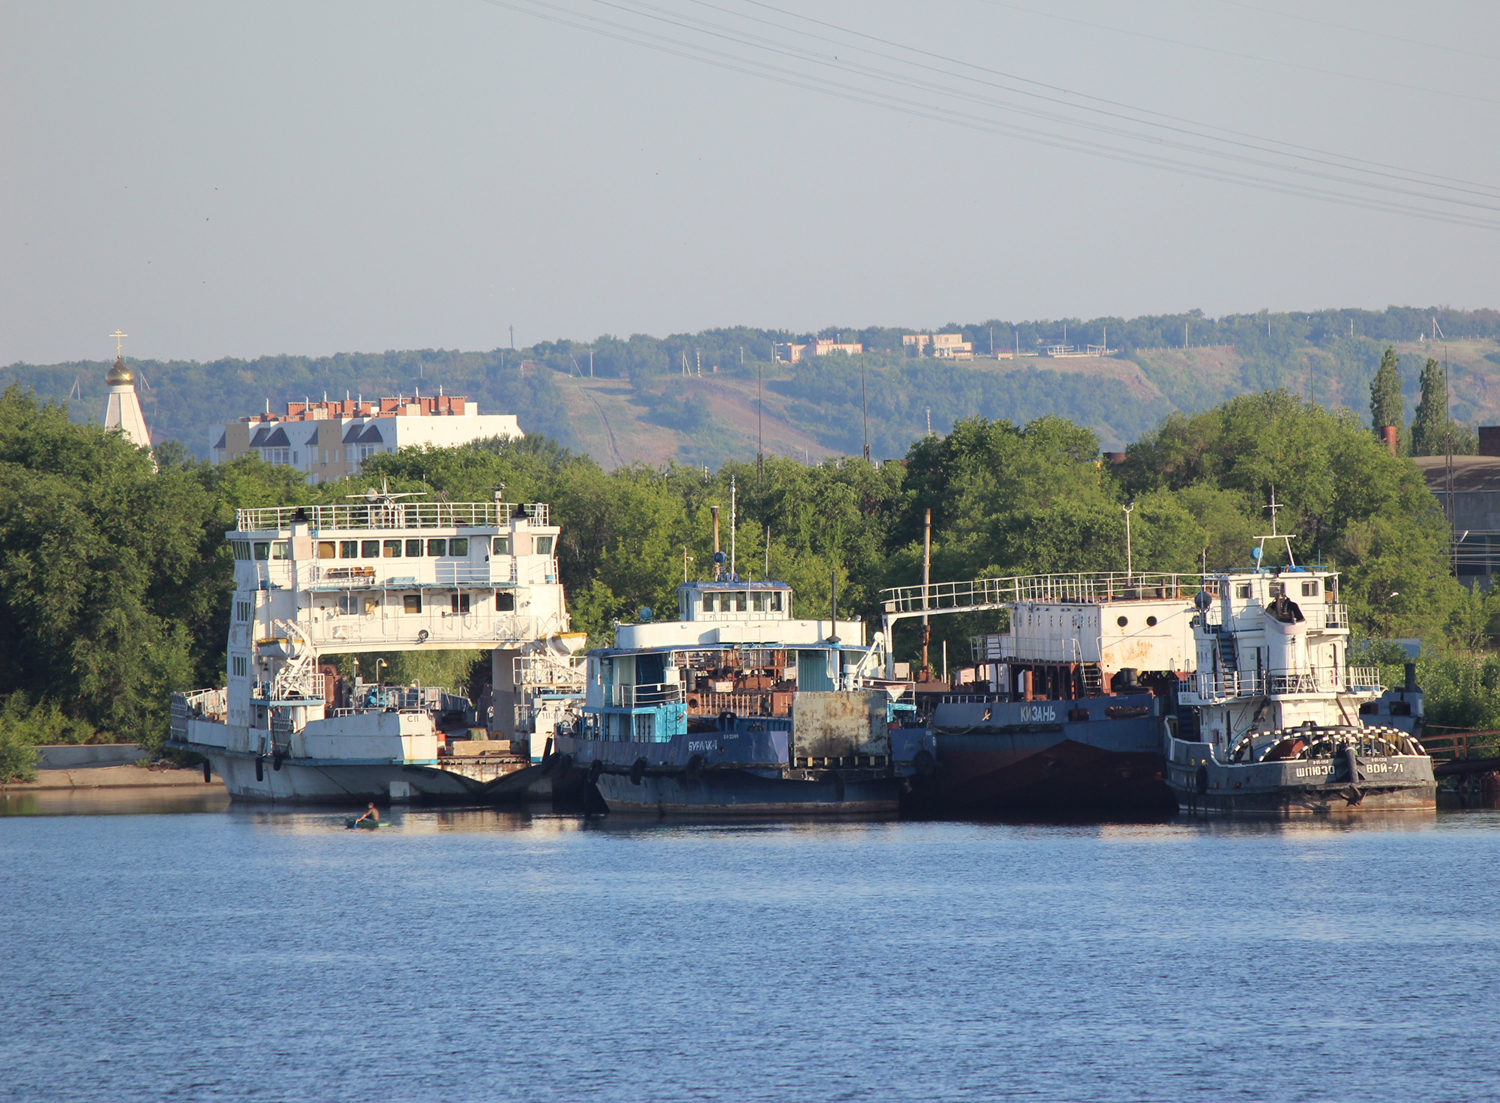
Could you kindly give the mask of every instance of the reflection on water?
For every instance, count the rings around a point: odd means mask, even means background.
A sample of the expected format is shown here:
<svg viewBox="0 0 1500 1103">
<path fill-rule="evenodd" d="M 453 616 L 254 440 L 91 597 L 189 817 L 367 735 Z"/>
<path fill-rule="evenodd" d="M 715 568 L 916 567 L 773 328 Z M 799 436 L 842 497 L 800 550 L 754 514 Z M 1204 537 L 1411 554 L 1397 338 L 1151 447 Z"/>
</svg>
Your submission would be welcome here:
<svg viewBox="0 0 1500 1103">
<path fill-rule="evenodd" d="M 98 790 L 0 799 L 0 938 L 6 946 L 7 1029 L 0 1033 L 0 1099 L 51 1100 L 528 1100 L 856 1100 L 1492 1099 L 1500 1085 L 1484 1024 L 1500 1016 L 1500 991 L 1481 982 L 1500 966 L 1500 813 L 1124 824 L 628 819 L 487 808 L 394 808 L 386 831 L 347 830 L 348 809 L 229 805 L 223 797 Z"/>
<path fill-rule="evenodd" d="M 0 816 L 119 815 L 140 815 L 186 813 L 223 813 L 231 807 L 231 799 L 221 786 L 198 788 L 192 787 L 164 786 L 114 789 L 68 789 L 0 792 Z"/>
</svg>

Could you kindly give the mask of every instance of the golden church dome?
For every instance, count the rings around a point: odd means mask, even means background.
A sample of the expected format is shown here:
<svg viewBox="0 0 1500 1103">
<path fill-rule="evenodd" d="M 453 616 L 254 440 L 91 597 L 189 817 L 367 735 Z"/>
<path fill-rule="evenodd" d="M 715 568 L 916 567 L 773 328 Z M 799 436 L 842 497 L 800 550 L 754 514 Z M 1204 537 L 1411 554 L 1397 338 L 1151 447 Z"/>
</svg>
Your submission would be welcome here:
<svg viewBox="0 0 1500 1103">
<path fill-rule="evenodd" d="M 125 364 L 122 357 L 118 357 L 115 363 L 107 372 L 106 383 L 111 386 L 127 384 L 133 384 L 133 374 Z"/>
</svg>

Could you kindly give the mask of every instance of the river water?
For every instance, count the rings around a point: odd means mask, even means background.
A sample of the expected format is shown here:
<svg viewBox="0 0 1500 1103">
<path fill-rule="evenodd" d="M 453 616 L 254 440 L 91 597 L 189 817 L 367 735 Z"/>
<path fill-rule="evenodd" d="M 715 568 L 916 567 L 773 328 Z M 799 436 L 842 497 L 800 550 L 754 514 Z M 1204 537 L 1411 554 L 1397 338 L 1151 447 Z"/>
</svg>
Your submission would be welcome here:
<svg viewBox="0 0 1500 1103">
<path fill-rule="evenodd" d="M 1500 813 L 1471 812 L 1329 824 L 1079 826 L 892 822 L 711 825 L 449 810 L 394 812 L 390 829 L 349 832 L 340 812 L 248 810 L 201 798 L 183 804 L 37 803 L 21 799 L 0 812 L 74 811 L 74 815 L 0 815 L 0 919 L 7 1009 L 0 1037 L 0 1098 L 26 1100 L 386 1100 L 1489 1100 L 1499 1097 Z"/>
</svg>

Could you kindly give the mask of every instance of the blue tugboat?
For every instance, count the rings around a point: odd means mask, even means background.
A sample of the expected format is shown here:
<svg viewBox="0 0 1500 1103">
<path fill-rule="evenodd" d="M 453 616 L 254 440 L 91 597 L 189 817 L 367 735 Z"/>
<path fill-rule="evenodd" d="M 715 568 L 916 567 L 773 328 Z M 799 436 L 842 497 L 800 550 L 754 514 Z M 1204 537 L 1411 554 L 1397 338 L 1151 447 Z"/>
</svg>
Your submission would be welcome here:
<svg viewBox="0 0 1500 1103">
<path fill-rule="evenodd" d="M 880 633 L 867 645 L 862 621 L 793 619 L 791 587 L 776 581 L 743 581 L 690 581 L 678 588 L 679 620 L 655 622 L 644 609 L 641 623 L 617 625 L 615 647 L 589 651 L 584 702 L 556 728 L 543 770 L 564 790 L 572 783 L 588 786 L 610 811 L 706 814 L 818 814 L 895 812 L 910 776 L 931 771 L 934 761 L 933 733 L 917 725 L 908 683 L 879 678 L 886 643 Z"/>
</svg>

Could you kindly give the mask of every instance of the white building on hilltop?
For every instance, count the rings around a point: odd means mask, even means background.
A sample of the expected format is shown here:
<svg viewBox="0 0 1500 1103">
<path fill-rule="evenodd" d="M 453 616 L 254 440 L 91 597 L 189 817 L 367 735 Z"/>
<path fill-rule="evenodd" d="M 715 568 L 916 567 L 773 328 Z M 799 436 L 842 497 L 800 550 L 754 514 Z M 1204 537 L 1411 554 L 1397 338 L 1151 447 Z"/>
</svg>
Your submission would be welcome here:
<svg viewBox="0 0 1500 1103">
<path fill-rule="evenodd" d="M 268 413 L 241 418 L 221 425 L 211 438 L 211 460 L 221 464 L 253 452 L 266 462 L 292 466 L 304 472 L 310 482 L 319 483 L 339 479 L 358 472 L 364 460 L 375 453 L 398 451 L 401 447 L 419 445 L 451 447 L 493 437 L 518 439 L 524 436 L 515 415 L 480 415 L 476 405 L 461 396 L 383 397 L 378 403 L 355 400 L 288 403 L 285 416 Z"/>
</svg>

